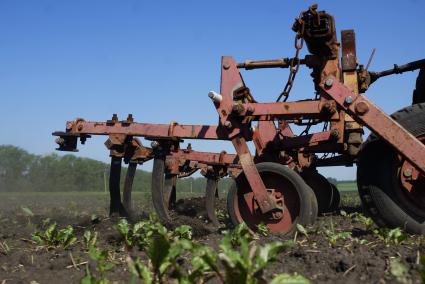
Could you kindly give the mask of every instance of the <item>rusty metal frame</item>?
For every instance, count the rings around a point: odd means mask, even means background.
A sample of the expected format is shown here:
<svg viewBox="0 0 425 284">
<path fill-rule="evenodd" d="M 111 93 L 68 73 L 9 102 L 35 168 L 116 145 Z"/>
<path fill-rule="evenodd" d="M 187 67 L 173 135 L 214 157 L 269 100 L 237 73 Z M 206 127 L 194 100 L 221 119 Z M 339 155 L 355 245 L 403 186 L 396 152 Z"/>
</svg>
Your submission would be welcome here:
<svg viewBox="0 0 425 284">
<path fill-rule="evenodd" d="M 66 122 L 66 131 L 52 133 L 58 137 L 59 150 L 76 151 L 78 138 L 83 143 L 92 135 L 109 135 L 105 144 L 110 151 L 111 159 L 111 211 L 121 211 L 121 205 L 112 201 L 119 193 L 119 177 L 122 159 L 127 163 L 132 162 L 143 163 L 159 155 L 166 158 L 167 171 L 174 175 L 187 176 L 200 169 L 207 175 L 212 170 L 226 174 L 228 169 L 243 170 L 260 209 L 263 214 L 279 208 L 265 186 L 255 165 L 259 161 L 277 161 L 298 169 L 321 164 L 326 165 L 330 163 L 349 163 L 353 161 L 353 155 L 348 155 L 348 139 L 351 131 L 361 129 L 361 125 L 365 125 L 396 149 L 407 160 L 425 174 L 425 146 L 417 139 L 363 95 L 358 95 L 359 88 L 354 30 L 342 31 L 342 49 L 340 50 L 335 34 L 325 45 L 327 53 L 319 57 L 316 38 L 306 45 L 313 54 L 299 60 L 298 55 L 291 59 L 248 61 L 238 64 L 231 56 L 223 56 L 221 60 L 221 73 L 220 94 L 212 93 L 213 102 L 219 117 L 219 125 L 181 125 L 175 122 L 164 124 L 136 123 L 131 115 L 121 122 L 116 115 L 105 122 L 93 122 L 80 119 Z M 256 102 L 244 82 L 239 69 L 276 68 L 292 68 L 294 63 L 312 68 L 316 91 L 320 95 L 313 100 L 265 103 Z M 237 154 L 199 152 L 178 148 L 182 139 L 220 140 L 231 141 Z M 313 120 L 317 122 L 329 122 L 329 126 L 321 132 L 295 136 L 288 123 L 303 124 L 305 120 Z M 347 154 L 315 164 L 310 153 L 329 152 Z M 144 137 L 163 146 L 160 153 L 155 149 L 144 147 L 135 137 Z M 257 152 L 251 155 L 247 142 L 253 141 Z M 332 17 L 324 12 L 320 12 L 323 17 Z M 336 32 L 333 25 L 329 32 Z M 338 58 L 341 50 L 342 57 Z"/>
<path fill-rule="evenodd" d="M 422 174 L 425 174 L 425 145 L 389 116 L 380 109 L 364 95 L 358 95 L 350 90 L 333 76 L 328 76 L 321 84 L 323 95 L 327 95 L 336 101 L 338 105 L 354 118 L 358 122 L 366 126 L 388 143 L 405 158 L 421 170 Z"/>
</svg>

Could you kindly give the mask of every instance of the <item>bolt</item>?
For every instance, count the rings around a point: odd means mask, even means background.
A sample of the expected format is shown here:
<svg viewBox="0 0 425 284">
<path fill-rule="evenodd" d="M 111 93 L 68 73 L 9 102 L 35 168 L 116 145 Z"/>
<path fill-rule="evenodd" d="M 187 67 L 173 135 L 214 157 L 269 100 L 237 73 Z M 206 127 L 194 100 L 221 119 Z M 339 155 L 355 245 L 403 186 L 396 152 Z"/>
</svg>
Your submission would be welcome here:
<svg viewBox="0 0 425 284">
<path fill-rule="evenodd" d="M 151 142 L 151 146 L 154 150 L 155 149 L 159 147 L 159 142 L 155 141 Z"/>
<path fill-rule="evenodd" d="M 208 96 L 212 101 L 216 103 L 220 103 L 222 100 L 222 95 L 217 93 L 213 91 L 210 91 L 208 94 Z"/>
<path fill-rule="evenodd" d="M 54 141 L 59 145 L 64 145 L 65 143 L 65 139 L 61 137 L 58 138 Z"/>
<path fill-rule="evenodd" d="M 223 62 L 223 68 L 226 70 L 228 70 L 230 67 L 229 63 L 225 62 L 224 64 Z"/>
<path fill-rule="evenodd" d="M 78 131 L 81 131 L 83 129 L 83 125 L 81 123 L 78 127 Z"/>
<path fill-rule="evenodd" d="M 359 114 L 362 115 L 368 112 L 369 110 L 369 108 L 366 102 L 362 101 L 361 101 L 357 103 L 356 103 L 355 107 L 355 111 Z"/>
<path fill-rule="evenodd" d="M 281 219 L 283 217 L 283 213 L 280 211 L 273 213 L 275 219 Z"/>
<path fill-rule="evenodd" d="M 345 97 L 345 98 L 344 102 L 349 105 L 350 104 L 354 101 L 353 100 L 352 96 L 349 96 Z"/>
<path fill-rule="evenodd" d="M 333 83 L 333 79 L 332 78 L 328 78 L 327 80 L 326 78 L 325 84 L 324 82 L 325 87 L 329 88 L 332 87 Z"/>
<path fill-rule="evenodd" d="M 335 140 L 339 138 L 339 130 L 337 129 L 332 129 L 330 135 L 332 140 L 333 139 Z"/>
<path fill-rule="evenodd" d="M 412 169 L 406 169 L 405 171 L 404 169 L 403 175 L 406 177 L 411 177 L 413 173 Z"/>
<path fill-rule="evenodd" d="M 224 124 L 225 127 L 229 129 L 232 128 L 232 123 L 230 121 L 226 121 Z"/>
</svg>

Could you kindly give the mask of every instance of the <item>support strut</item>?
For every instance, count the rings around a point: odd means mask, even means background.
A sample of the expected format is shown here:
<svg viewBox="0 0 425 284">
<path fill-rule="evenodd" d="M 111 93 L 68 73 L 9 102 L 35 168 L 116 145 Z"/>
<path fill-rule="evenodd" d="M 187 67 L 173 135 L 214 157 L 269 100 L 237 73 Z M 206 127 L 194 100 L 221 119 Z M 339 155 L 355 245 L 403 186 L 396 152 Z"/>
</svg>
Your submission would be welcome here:
<svg viewBox="0 0 425 284">
<path fill-rule="evenodd" d="M 111 159 L 110 176 L 109 182 L 110 200 L 110 216 L 114 216 L 118 215 L 120 216 L 127 217 L 128 215 L 121 202 L 120 185 L 121 168 L 122 158 L 113 156 Z"/>
<path fill-rule="evenodd" d="M 127 213 L 131 214 L 132 210 L 131 197 L 132 193 L 133 183 L 137 167 L 137 163 L 134 163 L 130 162 L 128 167 L 126 176 L 124 184 L 123 195 L 123 206 Z"/>
<path fill-rule="evenodd" d="M 218 198 L 218 178 L 213 176 L 209 177 L 207 177 L 206 194 L 205 202 L 207 215 L 208 219 L 212 222 L 213 225 L 217 227 L 220 226 L 215 210 L 216 201 Z"/>
</svg>

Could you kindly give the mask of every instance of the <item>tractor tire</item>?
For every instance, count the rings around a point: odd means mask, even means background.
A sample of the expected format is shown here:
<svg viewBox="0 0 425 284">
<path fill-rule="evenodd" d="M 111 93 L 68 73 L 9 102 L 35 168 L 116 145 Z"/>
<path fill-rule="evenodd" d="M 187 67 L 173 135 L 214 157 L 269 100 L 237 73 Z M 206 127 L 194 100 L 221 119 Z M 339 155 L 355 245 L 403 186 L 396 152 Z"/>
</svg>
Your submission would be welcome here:
<svg viewBox="0 0 425 284">
<path fill-rule="evenodd" d="M 413 93 L 413 95 L 412 104 L 416 104 L 425 102 L 425 69 L 420 69 L 416 82 L 416 87 Z"/>
<path fill-rule="evenodd" d="M 383 140 L 379 139 L 376 135 L 372 134 L 364 144 L 358 158 L 357 180 L 359 193 L 364 209 L 371 217 L 377 225 L 390 228 L 401 227 L 406 231 L 413 234 L 423 234 L 425 231 L 425 206 L 424 189 L 416 191 L 413 199 L 412 192 L 403 187 L 400 177 L 400 166 L 402 162 L 396 150 Z M 402 126 L 416 137 L 425 137 L 425 102 L 407 107 L 393 114 L 392 118 L 396 120 Z M 419 191 L 420 197 L 416 196 Z M 422 186 L 421 182 L 418 186 Z"/>
</svg>

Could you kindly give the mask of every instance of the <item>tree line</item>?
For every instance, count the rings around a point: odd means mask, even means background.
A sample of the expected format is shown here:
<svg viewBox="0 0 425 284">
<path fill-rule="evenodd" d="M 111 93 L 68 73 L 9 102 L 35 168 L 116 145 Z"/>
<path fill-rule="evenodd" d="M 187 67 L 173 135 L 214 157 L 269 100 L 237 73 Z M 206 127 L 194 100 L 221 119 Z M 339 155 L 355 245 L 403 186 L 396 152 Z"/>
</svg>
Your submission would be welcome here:
<svg viewBox="0 0 425 284">
<path fill-rule="evenodd" d="M 93 159 L 77 157 L 73 155 L 69 154 L 61 156 L 54 153 L 47 155 L 37 155 L 31 154 L 20 148 L 9 145 L 0 145 L 0 192 L 6 192 L 10 191 L 19 192 L 25 191 L 46 192 L 81 191 L 103 191 L 108 190 L 109 170 L 109 164 L 104 163 Z M 190 178 L 179 179 L 177 186 L 179 192 L 205 192 L 206 180 L 201 177 L 197 178 L 189 177 Z M 147 192 L 151 191 L 151 173 L 143 170 L 137 170 L 134 181 L 133 190 Z M 231 180 L 226 178 L 222 183 L 221 189 L 226 189 L 230 186 Z M 121 179 L 123 183 L 127 168 L 123 167 Z"/>
</svg>

